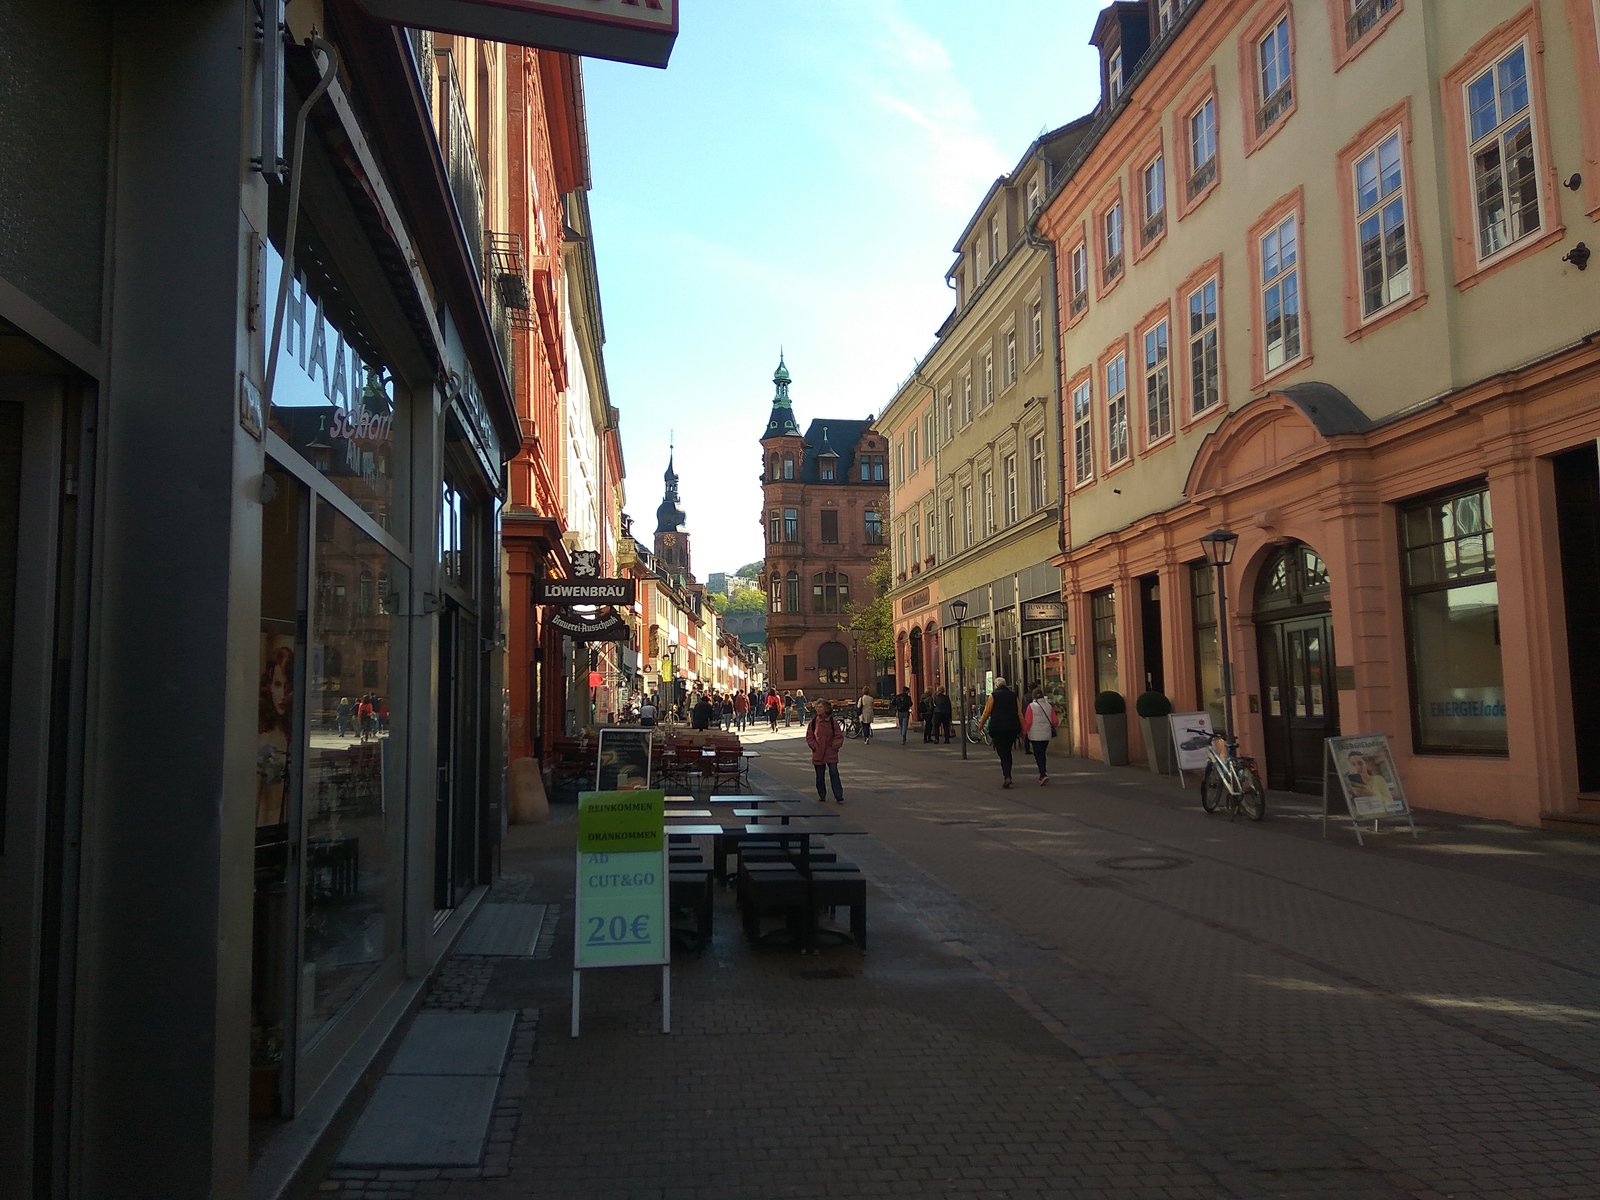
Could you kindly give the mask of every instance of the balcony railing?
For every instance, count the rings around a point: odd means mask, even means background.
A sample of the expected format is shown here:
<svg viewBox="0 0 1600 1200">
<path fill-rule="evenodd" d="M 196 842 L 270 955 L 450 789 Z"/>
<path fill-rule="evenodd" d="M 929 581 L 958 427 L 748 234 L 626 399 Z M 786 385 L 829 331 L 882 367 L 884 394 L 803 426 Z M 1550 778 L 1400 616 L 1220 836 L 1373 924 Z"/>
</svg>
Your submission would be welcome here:
<svg viewBox="0 0 1600 1200">
<path fill-rule="evenodd" d="M 423 95 L 431 113 L 435 106 L 436 68 L 433 35 L 430 31 L 419 29 L 407 29 L 421 78 Z"/>
<path fill-rule="evenodd" d="M 1256 115 L 1257 132 L 1258 136 L 1264 133 L 1287 112 L 1293 101 L 1293 93 L 1292 80 L 1286 80 L 1276 91 L 1263 102 Z"/>
<path fill-rule="evenodd" d="M 1103 274 L 1103 284 L 1108 284 L 1120 277 L 1123 272 L 1123 255 L 1119 253 L 1106 262 Z"/>
<path fill-rule="evenodd" d="M 1075 317 L 1081 315 L 1088 308 L 1088 298 L 1087 291 L 1083 290 L 1072 294 L 1070 301 L 1070 314 Z"/>
<path fill-rule="evenodd" d="M 452 53 L 448 50 L 438 50 L 435 55 L 441 95 L 437 115 L 442 150 L 445 158 L 450 187 L 455 200 L 473 262 L 481 277 L 484 265 L 484 233 L 483 229 L 484 187 L 474 145 L 472 129 Z"/>
<path fill-rule="evenodd" d="M 1195 198 L 1216 179 L 1217 169 L 1217 158 L 1214 154 L 1191 173 L 1187 182 L 1187 193 L 1190 200 Z"/>
<path fill-rule="evenodd" d="M 1347 29 L 1347 46 L 1353 46 L 1375 26 L 1385 13 L 1394 7 L 1395 0 L 1361 0 L 1354 5 L 1346 23 Z"/>
<path fill-rule="evenodd" d="M 1148 245 L 1165 230 L 1165 215 L 1164 210 L 1156 213 L 1143 222 L 1141 229 L 1141 237 L 1143 245 Z"/>
</svg>

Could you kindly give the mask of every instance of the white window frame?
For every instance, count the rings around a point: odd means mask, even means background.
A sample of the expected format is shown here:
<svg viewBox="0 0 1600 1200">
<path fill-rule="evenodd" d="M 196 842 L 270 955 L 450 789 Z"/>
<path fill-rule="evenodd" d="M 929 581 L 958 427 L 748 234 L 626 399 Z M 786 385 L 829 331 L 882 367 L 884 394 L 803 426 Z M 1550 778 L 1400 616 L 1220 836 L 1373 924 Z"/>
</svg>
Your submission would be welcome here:
<svg viewBox="0 0 1600 1200">
<path fill-rule="evenodd" d="M 974 417 L 973 401 L 972 374 L 969 372 L 962 377 L 962 427 L 970 425 Z"/>
<path fill-rule="evenodd" d="M 992 349 L 985 352 L 983 371 L 983 390 L 981 400 L 982 407 L 986 409 L 993 403 L 995 391 L 994 368 L 994 354 Z"/>
<path fill-rule="evenodd" d="M 1104 254 L 1102 280 L 1103 287 L 1120 278 L 1124 271 L 1125 226 L 1122 202 L 1119 197 L 1102 215 L 1102 242 Z"/>
<path fill-rule="evenodd" d="M 961 485 L 961 509 L 963 540 L 963 549 L 970 549 L 975 543 L 973 489 L 971 482 Z"/>
<path fill-rule="evenodd" d="M 922 554 L 920 523 L 914 519 L 908 522 L 910 535 L 910 556 L 908 563 L 920 563 Z"/>
<path fill-rule="evenodd" d="M 1071 312 L 1074 317 L 1088 308 L 1088 270 L 1087 241 L 1079 241 L 1069 253 L 1069 303 Z"/>
<path fill-rule="evenodd" d="M 1461 84 L 1468 143 L 1469 194 L 1473 197 L 1473 245 L 1478 264 L 1492 262 L 1526 240 L 1538 237 L 1545 229 L 1546 198 L 1541 194 L 1540 179 L 1539 138 L 1533 94 L 1532 65 L 1533 50 L 1526 36 L 1503 50 L 1486 69 Z M 1513 236 L 1510 230 L 1510 220 L 1518 212 L 1509 201 L 1513 181 L 1507 168 L 1507 139 L 1525 126 L 1534 223 Z M 1503 207 L 1500 219 L 1486 224 L 1482 184 L 1486 176 L 1479 168 L 1479 158 L 1494 149 L 1499 162 L 1494 171 Z M 1505 115 L 1502 104 L 1505 95 L 1499 69 L 1520 53 L 1522 65 L 1522 106 Z M 1472 89 L 1487 78 L 1490 82 L 1497 123 L 1475 136 Z M 1484 239 L 1497 226 L 1505 229 L 1498 244 L 1489 246 Z"/>
<path fill-rule="evenodd" d="M 1120 352 L 1105 364 L 1104 373 L 1106 396 L 1108 471 L 1128 461 L 1131 455 L 1127 386 L 1127 352 Z"/>
<path fill-rule="evenodd" d="M 1398 124 L 1374 140 L 1370 148 L 1350 165 L 1354 215 L 1357 282 L 1363 321 L 1371 320 L 1409 299 L 1412 293 L 1409 206 L 1406 184 L 1404 132 Z M 1369 305 L 1368 248 L 1373 243 L 1380 275 L 1378 303 Z M 1392 167 L 1386 167 L 1383 154 L 1392 144 L 1394 155 Z M 1394 265 L 1393 235 L 1398 228 L 1398 266 Z M 1391 223 L 1395 207 L 1400 211 L 1397 225 Z M 1370 182 L 1364 184 L 1364 172 Z M 1365 202 L 1368 191 L 1372 198 Z"/>
<path fill-rule="evenodd" d="M 1043 203 L 1039 178 L 1035 176 L 1028 182 L 1026 196 L 1027 212 L 1030 217 L 1040 211 Z"/>
<path fill-rule="evenodd" d="M 944 392 L 944 418 L 943 441 L 947 443 L 953 438 L 954 428 L 954 390 L 952 385 L 946 385 Z"/>
<path fill-rule="evenodd" d="M 1258 285 L 1262 362 L 1264 374 L 1270 376 L 1298 362 L 1304 354 L 1304 328 L 1299 249 L 1301 237 L 1300 213 L 1297 209 L 1286 214 L 1271 228 L 1258 235 L 1260 277 Z M 1274 306 L 1279 314 L 1276 319 L 1279 336 L 1273 338 Z"/>
<path fill-rule="evenodd" d="M 1146 414 L 1147 445 L 1157 443 L 1171 436 L 1173 430 L 1171 395 L 1171 344 L 1169 319 L 1163 318 L 1144 330 L 1141 338 Z"/>
<path fill-rule="evenodd" d="M 1216 98 L 1214 93 L 1209 95 L 1189 113 L 1186 124 L 1189 152 L 1187 190 L 1191 201 L 1208 186 L 1215 175 L 1218 151 Z M 1202 117 L 1207 118 L 1201 125 L 1195 123 Z"/>
<path fill-rule="evenodd" d="M 1157 152 L 1140 171 L 1141 197 L 1141 243 L 1147 245 L 1165 230 L 1166 216 L 1165 169 L 1163 153 Z"/>
<path fill-rule="evenodd" d="M 1042 300 L 1034 300 L 1030 307 L 1030 343 L 1032 358 L 1036 360 L 1043 352 L 1043 319 Z"/>
<path fill-rule="evenodd" d="M 1111 53 L 1108 62 L 1108 95 L 1110 100 L 1114 102 L 1120 95 L 1124 86 L 1124 60 L 1120 46 Z"/>
<path fill-rule="evenodd" d="M 916 421 L 911 421 L 907 435 L 907 456 L 908 474 L 913 474 L 919 469 L 920 460 L 919 430 Z"/>
<path fill-rule="evenodd" d="M 1288 10 L 1255 42 L 1256 85 L 1258 90 L 1257 107 L 1254 117 L 1258 137 L 1282 120 L 1292 104 L 1294 87 L 1293 67 Z"/>
<path fill-rule="evenodd" d="M 937 559 L 938 555 L 937 543 L 938 539 L 938 517 L 936 505 L 930 501 L 926 514 L 927 537 L 925 549 L 925 556 Z"/>
<path fill-rule="evenodd" d="M 981 485 L 983 512 L 982 530 L 985 537 L 990 536 L 996 531 L 994 501 L 993 470 L 984 471 L 981 477 Z"/>
<path fill-rule="evenodd" d="M 1045 435 L 1040 433 L 1033 436 L 1030 443 L 1030 511 L 1038 512 L 1044 509 L 1048 502 L 1048 490 L 1045 442 Z"/>
<path fill-rule="evenodd" d="M 1084 379 L 1074 388 L 1072 396 L 1072 423 L 1074 447 L 1074 486 L 1083 486 L 1095 478 L 1095 462 L 1092 421 L 1092 376 Z"/>
<path fill-rule="evenodd" d="M 1016 524 L 1018 517 L 1018 487 L 1017 476 L 1018 472 L 1017 457 L 1014 451 L 1003 459 L 1004 517 L 1007 527 Z"/>
<path fill-rule="evenodd" d="M 1018 365 L 1016 332 L 1014 327 L 1010 327 L 1005 330 L 1003 345 L 1004 349 L 1003 369 L 1004 373 L 1004 386 L 1009 387 L 1015 383 L 1018 375 Z"/>
<path fill-rule="evenodd" d="M 1187 358 L 1190 387 L 1191 416 L 1198 416 L 1221 404 L 1221 355 L 1219 298 L 1220 284 L 1217 276 L 1213 275 L 1202 281 L 1185 296 Z M 1200 349 L 1202 370 L 1210 359 L 1211 376 L 1216 382 L 1216 392 L 1213 396 L 1195 374 L 1195 352 L 1197 343 Z M 1200 301 L 1199 314 L 1202 322 L 1197 329 L 1195 322 L 1197 297 Z M 1202 403 L 1202 397 L 1209 397 Z"/>
<path fill-rule="evenodd" d="M 991 216 L 989 225 L 990 255 L 993 265 L 998 266 L 1003 256 L 1001 218 L 1000 213 L 996 213 Z"/>
</svg>

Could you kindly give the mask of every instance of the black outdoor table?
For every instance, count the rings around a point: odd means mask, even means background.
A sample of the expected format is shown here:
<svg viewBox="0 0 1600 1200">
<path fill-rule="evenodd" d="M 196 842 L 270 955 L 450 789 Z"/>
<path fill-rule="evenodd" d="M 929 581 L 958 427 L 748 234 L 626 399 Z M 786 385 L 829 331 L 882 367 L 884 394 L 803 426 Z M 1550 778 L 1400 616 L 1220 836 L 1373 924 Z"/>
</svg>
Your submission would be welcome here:
<svg viewBox="0 0 1600 1200">
<path fill-rule="evenodd" d="M 743 832 L 745 840 L 772 841 L 782 844 L 786 851 L 791 840 L 799 843 L 799 859 L 797 866 L 807 885 L 807 901 L 802 942 L 802 953 L 816 953 L 817 930 L 812 869 L 810 858 L 812 836 L 863 835 L 868 831 L 856 826 L 830 826 L 825 832 L 779 825 L 751 824 L 744 825 Z"/>
<path fill-rule="evenodd" d="M 791 818 L 800 819 L 822 819 L 837 820 L 842 818 L 842 814 L 836 809 L 819 804 L 812 806 L 793 804 L 784 804 L 765 809 L 751 808 L 734 808 L 733 813 L 734 817 L 748 818 L 758 820 L 765 818 L 779 818 L 781 825 L 788 825 Z"/>
</svg>

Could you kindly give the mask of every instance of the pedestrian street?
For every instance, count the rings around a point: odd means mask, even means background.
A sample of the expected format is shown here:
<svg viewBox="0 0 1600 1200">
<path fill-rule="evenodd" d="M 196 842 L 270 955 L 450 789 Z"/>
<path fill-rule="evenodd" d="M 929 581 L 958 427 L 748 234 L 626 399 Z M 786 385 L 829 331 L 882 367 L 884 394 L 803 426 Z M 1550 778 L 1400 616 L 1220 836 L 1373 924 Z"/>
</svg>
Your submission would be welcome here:
<svg viewBox="0 0 1600 1200">
<path fill-rule="evenodd" d="M 1600 1112 L 1600 951 L 1591 932 L 1600 902 L 1600 848 L 1592 840 L 1420 811 L 1415 845 L 1400 826 L 1356 843 L 1347 822 L 1331 821 L 1322 840 L 1320 800 L 1271 792 L 1263 824 L 1206 814 L 1176 779 L 1057 756 L 1049 784 L 1001 791 L 993 752 L 909 743 L 881 727 L 870 744 L 850 743 L 841 759 L 849 816 L 877 836 L 851 854 L 945 946 L 994 980 L 1045 1028 L 1117 1082 L 1157 1124 L 1194 1143 L 1222 1180 L 1239 1179 L 1266 1196 L 1303 1194 L 1343 1163 L 1380 1164 L 1376 1175 L 1410 1195 L 1592 1196 Z M 763 770 L 803 792 L 810 781 L 802 741 L 781 733 L 761 744 Z"/>
</svg>

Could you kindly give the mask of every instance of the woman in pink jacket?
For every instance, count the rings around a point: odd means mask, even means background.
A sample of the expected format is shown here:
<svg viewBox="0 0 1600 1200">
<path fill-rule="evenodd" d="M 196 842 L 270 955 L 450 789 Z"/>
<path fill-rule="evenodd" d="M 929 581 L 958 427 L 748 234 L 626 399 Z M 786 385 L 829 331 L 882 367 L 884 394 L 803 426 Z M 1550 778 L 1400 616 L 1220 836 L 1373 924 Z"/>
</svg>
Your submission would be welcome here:
<svg viewBox="0 0 1600 1200">
<path fill-rule="evenodd" d="M 833 715 L 831 702 L 822 699 L 816 705 L 813 716 L 807 728 L 806 741 L 811 750 L 819 802 L 826 803 L 826 783 L 830 778 L 835 801 L 843 804 L 842 787 L 838 767 L 838 756 L 844 740 L 843 728 Z"/>
</svg>

